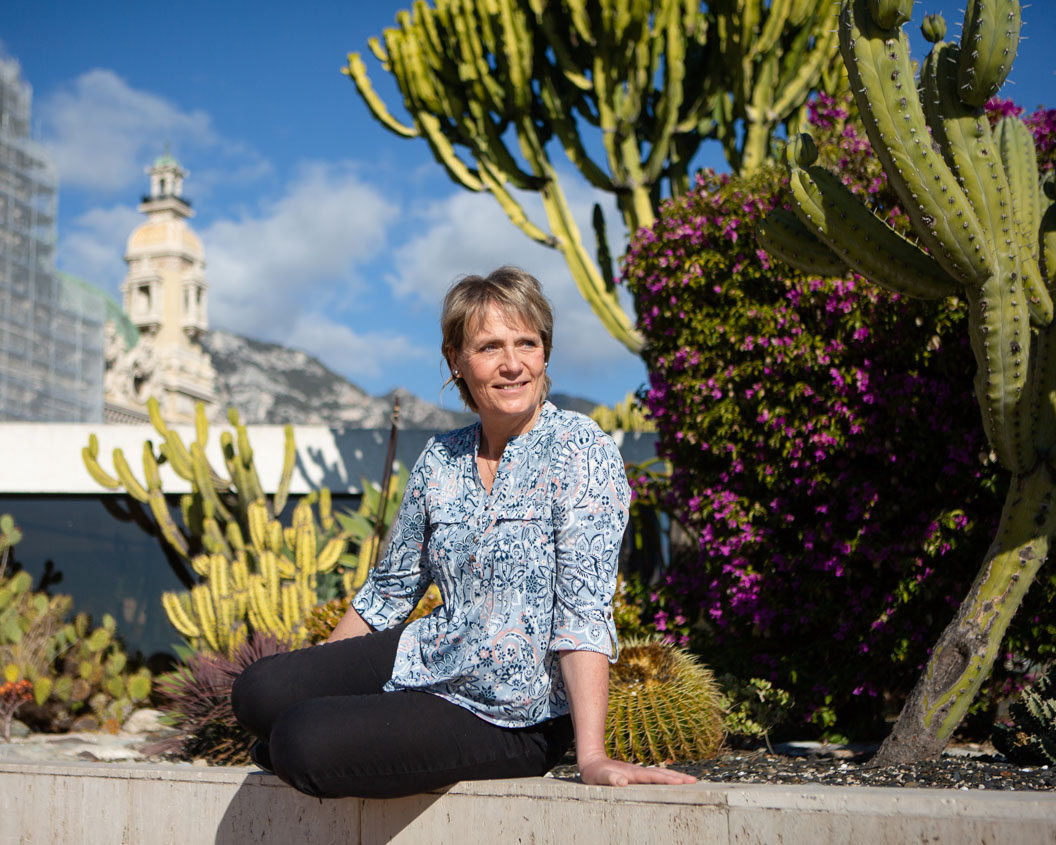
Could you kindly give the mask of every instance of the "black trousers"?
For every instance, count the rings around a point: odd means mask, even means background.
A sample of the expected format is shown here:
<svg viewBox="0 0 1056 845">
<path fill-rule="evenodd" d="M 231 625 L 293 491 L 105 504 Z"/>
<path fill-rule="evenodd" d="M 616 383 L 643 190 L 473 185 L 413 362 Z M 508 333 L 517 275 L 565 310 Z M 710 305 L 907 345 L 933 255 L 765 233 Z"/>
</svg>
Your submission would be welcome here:
<svg viewBox="0 0 1056 845">
<path fill-rule="evenodd" d="M 527 728 L 504 728 L 486 721 L 468 710 L 432 694 L 418 691 L 381 692 L 383 686 L 391 677 L 401 627 L 263 658 L 246 669 L 232 687 L 232 707 L 239 722 L 261 740 L 255 757 L 289 785 L 311 796 L 382 798 L 405 796 L 443 787 L 461 780 L 539 776 L 554 766 L 570 746 L 573 732 L 569 715 Z"/>
</svg>

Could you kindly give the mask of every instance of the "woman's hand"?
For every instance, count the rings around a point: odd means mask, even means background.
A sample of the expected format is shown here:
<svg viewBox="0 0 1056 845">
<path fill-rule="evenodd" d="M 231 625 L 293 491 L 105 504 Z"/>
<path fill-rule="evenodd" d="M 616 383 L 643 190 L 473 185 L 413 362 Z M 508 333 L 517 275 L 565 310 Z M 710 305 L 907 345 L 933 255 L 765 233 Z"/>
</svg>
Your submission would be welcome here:
<svg viewBox="0 0 1056 845">
<path fill-rule="evenodd" d="M 614 760 L 606 756 L 600 756 L 579 762 L 581 778 L 585 784 L 609 786 L 625 786 L 631 784 L 687 784 L 696 782 L 696 778 L 690 775 L 667 769 L 655 767 L 647 767 Z"/>
<path fill-rule="evenodd" d="M 560 665 L 568 693 L 576 739 L 577 761 L 584 784 L 622 786 L 634 783 L 685 784 L 696 782 L 696 777 L 665 769 L 646 767 L 613 760 L 606 755 L 604 748 L 604 729 L 608 697 L 608 662 L 604 654 L 588 651 L 566 651 L 560 653 Z"/>
</svg>

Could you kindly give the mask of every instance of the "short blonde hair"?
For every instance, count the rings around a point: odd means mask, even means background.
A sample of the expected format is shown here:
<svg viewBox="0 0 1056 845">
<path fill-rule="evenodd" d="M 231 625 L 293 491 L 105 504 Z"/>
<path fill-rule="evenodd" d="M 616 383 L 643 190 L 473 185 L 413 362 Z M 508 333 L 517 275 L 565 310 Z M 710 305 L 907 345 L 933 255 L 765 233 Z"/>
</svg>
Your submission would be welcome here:
<svg viewBox="0 0 1056 845">
<path fill-rule="evenodd" d="M 485 276 L 469 275 L 456 282 L 448 291 L 444 299 L 441 316 L 442 354 L 450 366 L 453 359 L 462 349 L 468 336 L 484 318 L 491 304 L 498 305 L 508 318 L 524 324 L 539 334 L 543 345 L 544 361 L 549 362 L 553 336 L 553 316 L 550 304 L 544 295 L 538 280 L 520 268 L 505 265 Z M 466 406 L 476 413 L 478 408 L 464 380 L 453 376 L 445 384 L 454 381 Z M 549 393 L 551 382 L 549 376 L 544 374 L 544 398 Z"/>
</svg>

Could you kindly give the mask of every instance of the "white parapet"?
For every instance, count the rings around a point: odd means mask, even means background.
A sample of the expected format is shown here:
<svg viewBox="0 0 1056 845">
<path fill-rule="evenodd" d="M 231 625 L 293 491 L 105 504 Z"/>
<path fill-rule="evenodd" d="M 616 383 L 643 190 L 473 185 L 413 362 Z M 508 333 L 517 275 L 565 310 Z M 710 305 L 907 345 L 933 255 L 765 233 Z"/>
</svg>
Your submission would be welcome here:
<svg viewBox="0 0 1056 845">
<path fill-rule="evenodd" d="M 509 843 L 580 845 L 704 844 L 782 845 L 900 845 L 911 842 L 1040 844 L 1056 842 L 1056 793 L 1015 793 L 931 789 L 805 786 L 770 786 L 702 783 L 683 787 L 600 788 L 549 778 L 466 782 L 445 790 L 397 800 L 318 800 L 301 795 L 272 776 L 246 768 L 199 768 L 182 765 L 0 763 L 0 843 L 62 843 L 66 845 L 192 843 L 336 843 L 415 845 L 502 845 Z"/>
</svg>

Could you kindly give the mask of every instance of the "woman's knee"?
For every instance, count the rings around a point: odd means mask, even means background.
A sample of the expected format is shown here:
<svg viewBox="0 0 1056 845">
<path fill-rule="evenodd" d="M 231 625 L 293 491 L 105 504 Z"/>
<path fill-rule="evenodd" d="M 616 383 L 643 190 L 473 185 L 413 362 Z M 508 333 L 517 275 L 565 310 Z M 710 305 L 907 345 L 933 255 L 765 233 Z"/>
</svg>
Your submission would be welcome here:
<svg viewBox="0 0 1056 845">
<path fill-rule="evenodd" d="M 244 669 L 233 682 L 230 697 L 232 710 L 239 723 L 259 734 L 262 718 L 261 705 L 266 705 L 269 699 L 269 688 L 274 681 L 274 675 L 268 669 L 269 658 L 262 658 Z"/>
</svg>

